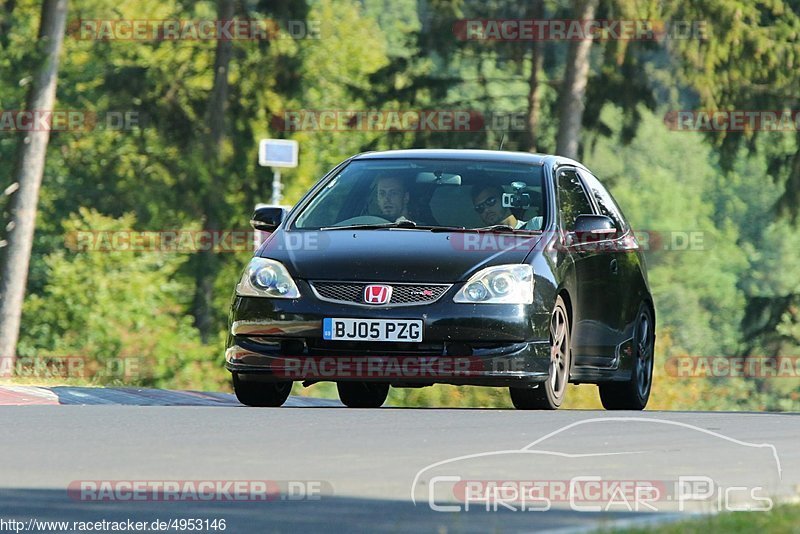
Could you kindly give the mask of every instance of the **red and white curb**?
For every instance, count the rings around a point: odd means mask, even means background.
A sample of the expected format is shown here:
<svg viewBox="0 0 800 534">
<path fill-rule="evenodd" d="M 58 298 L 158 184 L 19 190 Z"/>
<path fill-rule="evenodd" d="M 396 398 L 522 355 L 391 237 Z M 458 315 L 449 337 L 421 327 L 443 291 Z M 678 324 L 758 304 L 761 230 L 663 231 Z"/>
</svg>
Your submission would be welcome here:
<svg viewBox="0 0 800 534">
<path fill-rule="evenodd" d="M 0 389 L 0 405 L 50 405 L 59 404 L 58 396 L 45 388 L 24 386 L 2 386 Z"/>
</svg>

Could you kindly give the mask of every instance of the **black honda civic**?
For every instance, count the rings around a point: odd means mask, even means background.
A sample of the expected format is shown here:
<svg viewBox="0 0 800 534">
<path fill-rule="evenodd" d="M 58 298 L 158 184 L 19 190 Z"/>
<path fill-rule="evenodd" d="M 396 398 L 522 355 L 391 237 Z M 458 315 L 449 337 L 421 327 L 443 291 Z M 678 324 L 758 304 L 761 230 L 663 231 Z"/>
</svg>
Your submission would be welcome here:
<svg viewBox="0 0 800 534">
<path fill-rule="evenodd" d="M 655 336 L 655 311 L 641 248 L 615 200 L 593 174 L 581 164 L 559 156 L 475 150 L 402 150 L 359 154 L 344 161 L 323 177 L 289 212 L 276 206 L 257 209 L 251 221 L 254 229 L 270 233 L 242 273 L 233 298 L 225 359 L 239 401 L 249 406 L 281 406 L 296 380 L 307 386 L 322 381 L 335 381 L 341 401 L 348 407 L 379 407 L 385 402 L 390 387 L 425 387 L 435 383 L 508 387 L 513 405 L 520 409 L 556 409 L 562 404 L 568 383 L 596 383 L 605 409 L 643 410 L 651 391 Z"/>
</svg>

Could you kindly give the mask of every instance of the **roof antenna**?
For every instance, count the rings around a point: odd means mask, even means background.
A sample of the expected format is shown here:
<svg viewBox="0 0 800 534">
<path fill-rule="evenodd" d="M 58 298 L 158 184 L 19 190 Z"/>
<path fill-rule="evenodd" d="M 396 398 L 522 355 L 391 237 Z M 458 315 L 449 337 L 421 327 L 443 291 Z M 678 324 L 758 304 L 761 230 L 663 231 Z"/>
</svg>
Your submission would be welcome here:
<svg viewBox="0 0 800 534">
<path fill-rule="evenodd" d="M 505 133 L 503 133 L 500 144 L 499 150 L 502 150 L 503 148 L 504 143 L 505 139 Z"/>
</svg>

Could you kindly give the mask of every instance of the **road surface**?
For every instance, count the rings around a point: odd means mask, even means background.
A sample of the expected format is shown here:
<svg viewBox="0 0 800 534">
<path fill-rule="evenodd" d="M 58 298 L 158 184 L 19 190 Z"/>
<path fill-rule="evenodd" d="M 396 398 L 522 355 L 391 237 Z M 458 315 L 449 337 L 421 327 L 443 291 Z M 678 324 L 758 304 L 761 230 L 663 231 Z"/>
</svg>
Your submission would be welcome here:
<svg viewBox="0 0 800 534">
<path fill-rule="evenodd" d="M 597 497 L 577 504 L 553 494 L 555 486 L 580 475 L 616 480 L 660 481 L 662 490 L 679 475 L 706 476 L 724 486 L 763 487 L 759 495 L 791 500 L 800 484 L 800 416 L 792 414 L 674 412 L 633 413 L 592 411 L 528 412 L 492 409 L 345 409 L 337 402 L 292 397 L 286 407 L 275 409 L 244 408 L 230 395 L 126 389 L 0 387 L 0 424 L 5 431 L 0 459 L 0 519 L 71 521 L 144 521 L 183 519 L 225 519 L 226 532 L 350 532 L 461 532 L 584 531 L 608 526 L 617 521 L 657 521 L 675 518 L 678 504 L 675 492 L 666 491 L 654 508 L 630 512 L 623 506 L 600 506 L 608 512 L 576 511 L 581 506 L 607 504 Z M 492 481 L 549 480 L 550 511 L 533 511 L 512 498 L 510 506 L 474 506 L 463 512 L 466 499 L 451 482 L 442 483 L 433 477 L 454 475 L 488 488 Z M 720 489 L 703 502 L 704 510 L 714 512 L 736 503 Z M 247 501 L 234 500 L 219 483 L 249 481 Z M 147 493 L 165 482 L 181 482 L 183 493 Z M 192 492 L 203 482 L 218 484 L 202 495 L 212 500 L 193 501 Z M 459 506 L 460 512 L 436 512 L 430 506 Z M 265 499 L 253 480 L 272 484 Z M 140 493 L 126 492 L 134 481 L 146 485 Z"/>
</svg>

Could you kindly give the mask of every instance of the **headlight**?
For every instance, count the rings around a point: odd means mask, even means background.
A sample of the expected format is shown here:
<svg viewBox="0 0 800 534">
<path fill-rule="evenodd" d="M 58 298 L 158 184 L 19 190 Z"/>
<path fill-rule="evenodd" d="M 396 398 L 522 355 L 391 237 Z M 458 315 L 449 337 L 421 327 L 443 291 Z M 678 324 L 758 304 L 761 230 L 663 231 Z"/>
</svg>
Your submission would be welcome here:
<svg viewBox="0 0 800 534">
<path fill-rule="evenodd" d="M 269 259 L 256 257 L 251 259 L 250 263 L 244 271 L 239 282 L 236 287 L 236 294 L 240 296 L 249 296 L 293 299 L 300 296 L 299 290 L 287 270 L 280 262 Z"/>
<path fill-rule="evenodd" d="M 533 302 L 533 271 L 531 265 L 502 265 L 483 269 L 471 277 L 454 298 L 454 302 L 461 303 L 496 303 L 529 304 Z"/>
</svg>

